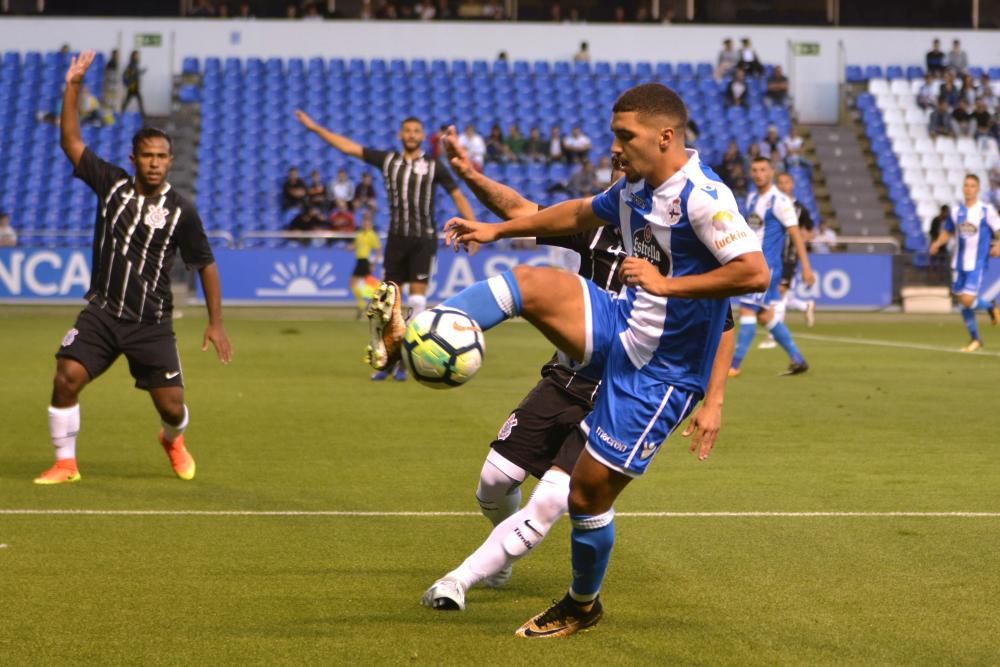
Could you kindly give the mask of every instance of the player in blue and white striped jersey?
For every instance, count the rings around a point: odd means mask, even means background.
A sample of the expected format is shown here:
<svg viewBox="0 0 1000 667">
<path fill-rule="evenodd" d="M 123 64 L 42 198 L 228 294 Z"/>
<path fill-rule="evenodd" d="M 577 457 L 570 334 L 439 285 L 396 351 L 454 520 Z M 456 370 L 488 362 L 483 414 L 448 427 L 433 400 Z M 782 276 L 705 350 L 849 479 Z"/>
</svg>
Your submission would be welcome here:
<svg viewBox="0 0 1000 667">
<path fill-rule="evenodd" d="M 1000 322 L 1000 310 L 995 299 L 991 302 L 985 300 L 980 293 L 983 278 L 990 256 L 1000 257 L 1000 241 L 994 242 L 994 234 L 1000 231 L 1000 219 L 994 206 L 979 199 L 980 183 L 978 176 L 970 174 L 965 177 L 963 184 L 963 201 L 951 207 L 949 218 L 944 222 L 940 235 L 929 247 L 931 257 L 952 238 L 956 237 L 956 245 L 952 259 L 953 280 L 951 290 L 962 307 L 961 314 L 971 338 L 969 344 L 962 349 L 966 352 L 974 352 L 982 348 L 976 320 L 976 310 L 983 310 L 988 313 L 994 326 Z"/>
<path fill-rule="evenodd" d="M 741 364 L 751 345 L 758 323 L 766 327 L 776 342 L 788 353 L 791 363 L 783 375 L 793 375 L 805 372 L 808 366 L 782 319 L 775 316 L 774 306 L 781 299 L 780 286 L 783 268 L 783 256 L 787 235 L 797 248 L 804 283 L 810 286 L 815 282 L 802 237 L 799 232 L 797 215 L 792 200 L 774 185 L 774 171 L 769 159 L 758 157 L 751 163 L 751 177 L 757 189 L 748 196 L 746 212 L 748 224 L 755 232 L 761 244 L 771 275 L 768 289 L 762 292 L 745 296 L 740 299 L 740 327 L 730 376 L 739 376 Z"/>
</svg>

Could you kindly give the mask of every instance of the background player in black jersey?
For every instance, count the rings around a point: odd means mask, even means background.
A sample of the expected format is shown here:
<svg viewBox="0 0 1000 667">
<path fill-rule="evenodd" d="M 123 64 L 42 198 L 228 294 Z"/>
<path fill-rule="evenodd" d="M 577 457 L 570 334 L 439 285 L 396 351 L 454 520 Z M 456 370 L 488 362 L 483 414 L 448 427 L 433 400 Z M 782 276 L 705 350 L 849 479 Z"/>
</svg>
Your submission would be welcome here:
<svg viewBox="0 0 1000 667">
<path fill-rule="evenodd" d="M 389 200 L 390 223 L 383 261 L 384 279 L 403 287 L 408 285 L 408 304 L 411 318 L 423 311 L 426 305 L 427 284 L 430 276 L 432 261 L 436 252 L 438 228 L 434 220 L 434 187 L 440 186 L 451 196 L 461 215 L 472 210 L 444 162 L 426 155 L 423 150 L 425 131 L 420 120 L 410 117 L 401 122 L 399 136 L 403 151 L 385 151 L 364 147 L 350 139 L 320 126 L 301 110 L 294 113 L 302 125 L 344 154 L 363 160 L 381 171 Z M 397 380 L 406 379 L 402 364 L 397 364 L 394 375 Z M 386 377 L 388 369 L 373 372 L 372 380 L 381 380 Z"/>
<path fill-rule="evenodd" d="M 177 250 L 187 265 L 197 269 L 204 289 L 209 318 L 202 345 L 203 352 L 211 341 L 222 363 L 231 361 L 231 345 L 223 328 L 219 276 L 200 218 L 190 202 L 175 192 L 165 179 L 172 163 L 171 138 L 160 130 L 145 127 L 134 136 L 131 160 L 135 167 L 135 177 L 97 157 L 82 141 L 76 102 L 83 75 L 95 58 L 91 50 L 72 60 L 67 73 L 61 116 L 61 146 L 74 167 L 76 175 L 96 192 L 98 204 L 93 246 L 93 270 L 86 305 L 60 346 L 48 419 L 57 463 L 34 480 L 39 484 L 58 484 L 80 480 L 75 450 L 80 421 L 79 394 L 86 385 L 110 367 L 121 354 L 126 357 L 137 388 L 148 391 L 163 423 L 159 438 L 177 476 L 188 481 L 195 476 L 195 462 L 184 446 L 183 433 L 188 424 L 188 410 L 184 403 L 182 371 L 171 324 L 172 303 L 169 273 Z"/>
<path fill-rule="evenodd" d="M 600 382 L 576 373 L 556 355 L 540 369 L 542 378 L 502 425 L 484 463 L 475 495 L 482 511 L 495 527 L 484 543 L 459 566 L 434 583 L 423 595 L 422 604 L 440 610 L 464 610 L 466 591 L 481 581 L 491 588 L 504 585 L 510 577 L 513 562 L 528 554 L 540 543 L 556 521 L 567 512 L 570 475 L 586 441 L 578 425 L 591 410 Z M 623 287 L 618 270 L 625 255 L 618 228 L 611 225 L 571 236 L 535 239 L 539 244 L 556 245 L 573 250 L 581 256 L 578 274 L 615 294 Z M 459 144 L 453 126 L 442 138 L 454 172 L 468 185 L 477 198 L 502 220 L 534 214 L 540 207 L 507 186 L 497 183 L 476 170 Z M 721 407 L 725 381 L 733 349 L 732 316 L 730 312 L 706 401 L 693 416 L 683 435 L 693 437 L 691 451 L 706 443 L 710 448 L 721 426 Z M 521 497 L 519 488 L 529 474 L 539 480 L 527 504 L 519 509 Z"/>
</svg>

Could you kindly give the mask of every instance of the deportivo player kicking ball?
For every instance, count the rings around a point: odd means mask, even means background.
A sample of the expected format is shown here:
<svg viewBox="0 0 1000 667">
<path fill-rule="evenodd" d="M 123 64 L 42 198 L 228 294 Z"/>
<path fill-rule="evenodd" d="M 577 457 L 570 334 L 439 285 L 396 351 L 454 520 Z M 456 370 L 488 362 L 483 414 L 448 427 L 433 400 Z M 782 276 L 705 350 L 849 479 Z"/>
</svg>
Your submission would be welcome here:
<svg viewBox="0 0 1000 667">
<path fill-rule="evenodd" d="M 81 81 L 95 54 L 89 50 L 70 62 L 61 112 L 61 146 L 75 168 L 75 174 L 95 191 L 98 206 L 93 246 L 94 266 L 86 305 L 59 347 L 51 404 L 48 410 L 50 432 L 56 455 L 55 465 L 41 474 L 34 483 L 48 485 L 80 481 L 76 458 L 76 440 L 80 425 L 79 394 L 87 384 L 109 368 L 120 355 L 125 355 L 137 388 L 148 391 L 162 423 L 159 439 L 177 476 L 187 481 L 195 476 L 195 461 L 185 447 L 183 434 L 188 424 L 188 410 L 184 403 L 182 371 L 171 324 L 170 270 L 177 250 L 187 265 L 198 269 L 204 290 L 210 320 L 201 345 L 204 351 L 211 342 L 223 364 L 232 360 L 231 346 L 223 326 L 218 272 L 201 221 L 192 204 L 172 189 L 166 178 L 172 162 L 171 138 L 162 131 L 144 127 L 133 138 L 134 178 L 122 169 L 100 159 L 82 142 L 77 111 L 77 98 Z"/>
<path fill-rule="evenodd" d="M 586 442 L 578 425 L 591 410 L 600 382 L 573 370 L 556 355 L 540 369 L 542 378 L 501 427 L 482 468 L 475 496 L 483 514 L 495 527 L 483 544 L 458 567 L 433 583 L 420 600 L 425 606 L 440 610 L 464 610 L 468 590 L 481 581 L 490 588 L 502 587 L 510 578 L 513 563 L 535 550 L 555 523 L 567 512 L 570 474 Z M 623 288 L 618 272 L 625 255 L 617 225 L 609 225 L 571 236 L 539 238 L 539 244 L 556 245 L 576 251 L 580 257 L 579 275 L 614 295 Z M 477 198 L 502 220 L 531 215 L 540 208 L 509 187 L 492 180 L 473 167 L 452 126 L 442 139 L 453 171 L 465 181 Z M 715 392 L 693 417 L 683 436 L 693 436 L 691 452 L 706 440 L 710 448 L 721 423 L 721 408 L 725 381 L 733 349 L 733 322 L 730 314 L 716 360 Z M 526 505 L 520 509 L 520 486 L 529 475 L 540 479 Z"/>
<path fill-rule="evenodd" d="M 564 599 L 519 627 L 517 635 L 527 637 L 560 637 L 595 624 L 603 614 L 598 595 L 614 542 L 613 502 L 632 479 L 641 476 L 666 438 L 706 393 L 728 310 L 727 297 L 764 290 L 770 278 L 758 241 L 739 213 L 731 190 L 683 144 L 687 111 L 679 95 L 659 84 L 645 84 L 626 91 L 614 104 L 611 126 L 614 136 L 612 151 L 626 175 L 600 196 L 564 202 L 529 216 L 494 225 L 453 218 L 446 226 L 446 239 L 457 246 L 519 236 L 560 236 L 614 224 L 620 228 L 627 256 L 620 272 L 627 289 L 618 299 L 587 280 L 556 269 L 522 266 L 471 286 L 443 304 L 467 312 L 484 330 L 521 314 L 592 378 L 602 381 L 593 409 L 581 425 L 588 441 L 571 474 L 569 508 L 572 524 L 572 584 Z M 398 356 L 403 330 L 396 286 L 387 285 L 374 309 L 385 313 L 382 336 L 370 343 L 391 358 Z"/>
<path fill-rule="evenodd" d="M 1000 308 L 995 300 L 989 303 L 979 295 L 989 256 L 1000 257 L 1000 241 L 993 243 L 994 234 L 1000 231 L 1000 219 L 993 205 L 979 200 L 980 183 L 978 176 L 971 174 L 965 177 L 963 184 L 963 201 L 952 207 L 949 218 L 944 222 L 940 236 L 928 247 L 931 257 L 954 236 L 957 241 L 952 257 L 952 269 L 953 279 L 951 290 L 962 307 L 961 314 L 970 336 L 970 341 L 962 350 L 967 353 L 981 350 L 982 345 L 976 321 L 976 310 L 983 310 L 989 314 L 992 325 L 996 326 L 1000 320 Z"/>
</svg>

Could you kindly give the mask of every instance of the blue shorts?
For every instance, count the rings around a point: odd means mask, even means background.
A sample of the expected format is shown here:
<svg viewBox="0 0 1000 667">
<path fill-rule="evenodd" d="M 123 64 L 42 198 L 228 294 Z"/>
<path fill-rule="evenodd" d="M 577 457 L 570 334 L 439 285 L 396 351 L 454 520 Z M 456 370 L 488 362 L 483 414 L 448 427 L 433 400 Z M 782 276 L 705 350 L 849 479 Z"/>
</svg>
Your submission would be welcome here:
<svg viewBox="0 0 1000 667">
<path fill-rule="evenodd" d="M 971 271 L 965 271 L 958 269 L 953 269 L 952 274 L 953 281 L 950 291 L 954 294 L 970 294 L 975 296 L 979 294 L 983 278 L 983 267 L 981 266 Z"/>
<path fill-rule="evenodd" d="M 780 288 L 782 276 L 782 270 L 776 271 L 772 270 L 770 283 L 767 291 L 746 295 L 739 297 L 739 305 L 759 312 L 767 308 L 772 304 L 781 300 Z"/>
<path fill-rule="evenodd" d="M 635 478 L 642 475 L 665 439 L 690 413 L 701 397 L 698 393 L 679 388 L 636 368 L 627 356 L 619 334 L 628 328 L 623 300 L 616 299 L 589 281 L 580 279 L 585 288 L 587 327 L 587 347 L 582 369 L 583 374 L 601 377 L 601 385 L 592 411 L 580 425 L 587 437 L 586 448 L 593 457 L 609 468 Z"/>
</svg>

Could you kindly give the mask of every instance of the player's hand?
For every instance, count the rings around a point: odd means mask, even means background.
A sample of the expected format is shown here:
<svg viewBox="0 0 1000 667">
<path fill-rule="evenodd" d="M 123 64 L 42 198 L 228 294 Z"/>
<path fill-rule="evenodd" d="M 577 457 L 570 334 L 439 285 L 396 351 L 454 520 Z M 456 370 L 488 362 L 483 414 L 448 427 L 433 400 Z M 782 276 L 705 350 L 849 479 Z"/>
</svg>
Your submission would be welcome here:
<svg viewBox="0 0 1000 667">
<path fill-rule="evenodd" d="M 459 144 L 457 132 L 455 126 L 451 124 L 441 138 L 441 144 L 448 158 L 449 164 L 458 176 L 464 180 L 476 173 L 476 171 L 464 148 Z"/>
<path fill-rule="evenodd" d="M 992 245 L 989 254 L 992 257 L 1000 257 L 1000 240 Z"/>
<path fill-rule="evenodd" d="M 705 461 L 710 454 L 721 427 L 722 417 L 722 406 L 717 404 L 703 403 L 694 414 L 682 434 L 683 437 L 692 437 L 689 452 L 698 454 L 698 460 Z"/>
<path fill-rule="evenodd" d="M 620 278 L 627 286 L 641 287 L 648 292 L 655 295 L 660 295 L 666 279 L 660 273 L 658 269 L 649 262 L 637 257 L 631 256 L 625 258 L 620 269 Z"/>
<path fill-rule="evenodd" d="M 232 348 L 226 332 L 221 324 L 211 324 L 205 329 L 201 351 L 207 351 L 209 342 L 211 342 L 217 353 L 219 360 L 224 364 L 228 364 L 232 359 Z"/>
<path fill-rule="evenodd" d="M 295 118 L 309 131 L 314 131 L 318 127 L 311 117 L 301 110 L 296 110 L 294 113 Z"/>
<path fill-rule="evenodd" d="M 814 272 L 809 268 L 804 267 L 802 271 L 802 278 L 807 287 L 811 287 L 815 284 L 816 280 Z"/>
<path fill-rule="evenodd" d="M 95 52 L 92 50 L 87 50 L 76 56 L 71 58 L 71 62 L 66 74 L 65 80 L 67 84 L 76 84 L 81 82 L 85 74 L 95 57 Z"/>
<path fill-rule="evenodd" d="M 494 242 L 498 237 L 498 232 L 495 225 L 453 217 L 445 225 L 445 245 L 451 247 L 457 252 L 460 246 L 471 252 L 471 248 L 476 244 L 484 244 Z"/>
</svg>

